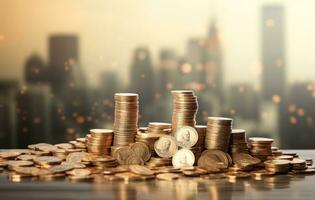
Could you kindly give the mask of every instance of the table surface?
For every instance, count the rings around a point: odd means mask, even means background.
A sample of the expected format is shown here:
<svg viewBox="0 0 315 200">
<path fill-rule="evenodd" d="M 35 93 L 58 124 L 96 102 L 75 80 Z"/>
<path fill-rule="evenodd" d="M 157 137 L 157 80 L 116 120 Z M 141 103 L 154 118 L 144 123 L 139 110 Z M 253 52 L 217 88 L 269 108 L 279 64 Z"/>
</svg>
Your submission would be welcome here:
<svg viewBox="0 0 315 200">
<path fill-rule="evenodd" d="M 255 180 L 250 178 L 233 182 L 226 179 L 216 180 L 207 180 L 199 178 L 184 178 L 173 181 L 164 181 L 156 180 L 137 182 L 128 182 L 86 183 L 82 182 L 76 183 L 69 182 L 68 180 L 50 181 L 51 182 L 24 180 L 21 182 L 13 182 L 9 181 L 5 173 L 0 174 L 0 199 L 7 200 L 18 199 L 22 199 L 26 200 L 31 199 L 86 199 L 90 200 L 95 199 L 162 199 L 164 200 L 173 199 L 251 199 L 315 199 L 315 175 L 279 175 L 271 177 L 267 177 L 260 180 Z M 315 150 L 291 150 L 303 157 L 309 157 L 315 159 Z"/>
</svg>

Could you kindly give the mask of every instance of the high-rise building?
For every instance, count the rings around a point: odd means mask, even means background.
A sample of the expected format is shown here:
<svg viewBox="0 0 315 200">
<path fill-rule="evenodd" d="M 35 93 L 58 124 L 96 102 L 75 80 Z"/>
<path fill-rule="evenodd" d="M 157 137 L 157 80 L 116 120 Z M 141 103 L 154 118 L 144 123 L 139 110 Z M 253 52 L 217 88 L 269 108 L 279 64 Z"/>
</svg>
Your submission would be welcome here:
<svg viewBox="0 0 315 200">
<path fill-rule="evenodd" d="M 18 87 L 19 85 L 17 81 L 13 80 L 1 80 L 0 83 L 0 144 L 1 148 L 16 148 L 17 146 L 17 119 L 16 100 L 16 96 L 18 92 Z"/>
<path fill-rule="evenodd" d="M 154 117 L 154 113 L 150 110 L 153 106 L 152 105 L 155 97 L 154 74 L 153 67 L 149 50 L 145 47 L 139 47 L 134 52 L 132 64 L 130 70 L 130 91 L 138 93 L 140 97 L 142 107 L 140 108 L 142 115 L 142 122 L 149 121 Z"/>
<path fill-rule="evenodd" d="M 82 87 L 85 83 L 84 77 L 81 68 L 79 64 L 79 38 L 75 35 L 54 35 L 49 38 L 49 73 L 50 81 L 52 85 L 53 91 L 58 93 L 62 90 L 67 90 L 67 88 Z"/>
<path fill-rule="evenodd" d="M 263 96 L 264 100 L 271 100 L 275 96 L 284 97 L 285 93 L 286 85 L 285 48 L 285 27 L 284 8 L 279 5 L 268 5 L 263 7 L 262 12 L 262 64 L 263 68 L 262 73 L 262 82 Z"/>
<path fill-rule="evenodd" d="M 205 71 L 204 76 L 207 76 L 204 78 L 206 81 L 208 90 L 213 92 L 213 93 L 217 95 L 221 102 L 224 102 L 224 78 L 223 59 L 223 55 L 220 37 L 219 36 L 219 32 L 217 26 L 216 20 L 215 19 L 211 22 L 209 31 L 207 36 L 205 40 Z"/>
<path fill-rule="evenodd" d="M 171 49 L 163 49 L 160 51 L 159 60 L 159 67 L 157 71 L 157 79 L 156 81 L 157 89 L 160 95 L 164 96 L 169 95 L 169 91 L 176 87 L 178 84 L 178 77 L 177 64 L 178 66 L 177 57 L 175 51 Z"/>
<path fill-rule="evenodd" d="M 32 54 L 27 60 L 25 64 L 24 73 L 24 78 L 27 83 L 40 83 L 47 82 L 47 69 L 46 64 L 42 58 L 38 55 L 36 54 Z"/>
<path fill-rule="evenodd" d="M 17 97 L 18 123 L 18 147 L 23 148 L 27 147 L 27 144 L 45 141 L 51 141 L 52 137 L 51 132 L 51 111 L 52 107 L 50 95 L 50 86 L 42 84 L 41 85 L 35 84 L 37 85 L 29 85 L 22 91 L 21 91 Z"/>
<path fill-rule="evenodd" d="M 244 119 L 256 121 L 256 123 L 259 119 L 259 95 L 257 91 L 253 88 L 251 84 L 247 83 L 239 83 L 237 84 L 233 84 L 230 89 L 229 94 L 230 108 L 230 112 L 234 113 L 234 115 L 240 117 Z"/>
<path fill-rule="evenodd" d="M 307 149 L 313 149 L 315 146 L 314 142 L 315 138 L 315 109 L 314 105 L 315 101 L 315 84 L 312 82 L 301 82 L 299 83 L 295 83 L 289 88 L 287 100 L 283 105 L 280 113 L 281 117 L 281 140 L 282 148 L 293 148 L 298 149 L 302 148 Z"/>
</svg>

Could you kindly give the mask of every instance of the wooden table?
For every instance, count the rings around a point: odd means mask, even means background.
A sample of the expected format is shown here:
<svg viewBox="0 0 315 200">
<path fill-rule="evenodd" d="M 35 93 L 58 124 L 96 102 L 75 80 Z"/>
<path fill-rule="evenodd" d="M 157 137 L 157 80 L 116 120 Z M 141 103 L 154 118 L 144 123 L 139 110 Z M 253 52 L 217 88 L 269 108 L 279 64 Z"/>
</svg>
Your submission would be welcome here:
<svg viewBox="0 0 315 200">
<path fill-rule="evenodd" d="M 272 177 L 263 178 L 262 180 L 255 180 L 251 178 L 242 180 L 238 180 L 235 182 L 225 179 L 219 180 L 208 180 L 197 178 L 185 178 L 174 181 L 160 181 L 156 180 L 139 182 L 131 182 L 127 183 L 121 182 L 95 183 L 73 183 L 66 180 L 53 181 L 49 182 L 35 181 L 10 182 L 4 172 L 0 177 L 0 200 L 26 199 L 38 199 L 42 200 L 51 199 L 86 199 L 90 200 L 95 199 L 159 199 L 167 200 L 178 199 L 250 199 L 315 199 L 315 175 L 280 175 Z M 293 150 L 299 153 L 299 155 L 315 159 L 315 150 Z"/>
</svg>

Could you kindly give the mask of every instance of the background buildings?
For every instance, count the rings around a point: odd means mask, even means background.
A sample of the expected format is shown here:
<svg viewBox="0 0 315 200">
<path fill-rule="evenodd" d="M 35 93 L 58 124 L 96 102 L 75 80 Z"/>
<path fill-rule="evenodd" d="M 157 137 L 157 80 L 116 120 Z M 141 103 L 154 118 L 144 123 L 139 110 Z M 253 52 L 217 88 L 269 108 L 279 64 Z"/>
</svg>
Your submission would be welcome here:
<svg viewBox="0 0 315 200">
<path fill-rule="evenodd" d="M 288 64 L 289 57 L 287 52 L 290 46 L 296 45 L 295 41 L 287 39 L 292 17 L 291 4 L 260 4 L 248 3 L 258 16 L 253 22 L 254 26 L 244 26 L 244 21 L 249 20 L 240 12 L 238 17 L 227 20 L 226 16 L 236 11 L 247 10 L 241 3 L 225 15 L 222 11 L 222 5 L 230 5 L 226 2 L 218 5 L 213 4 L 205 11 L 202 0 L 199 4 L 187 3 L 198 7 L 190 7 L 179 2 L 169 7 L 170 12 L 177 4 L 179 14 L 171 13 L 158 17 L 164 4 L 143 2 L 127 9 L 128 2 L 102 4 L 65 1 L 64 6 L 74 5 L 73 10 L 67 15 L 44 17 L 45 8 L 51 6 L 47 12 L 58 11 L 58 4 L 34 0 L 27 3 L 16 1 L 16 7 L 7 0 L 0 3 L 9 10 L 19 13 L 20 7 L 36 5 L 44 10 L 37 12 L 38 18 L 24 12 L 25 18 L 35 20 L 28 26 L 33 30 L 24 30 L 23 34 L 19 32 L 19 27 L 25 27 L 18 23 L 8 26 L 10 20 L 6 20 L 5 29 L 0 31 L 0 68 L 2 73 L 0 80 L 0 142 L 3 148 L 12 147 L 24 147 L 30 143 L 46 141 L 55 143 L 71 139 L 77 136 L 86 134 L 90 128 L 110 128 L 113 123 L 114 100 L 113 96 L 115 92 L 136 92 L 140 94 L 140 126 L 146 126 L 149 121 L 159 121 L 170 122 L 172 112 L 170 91 L 174 89 L 194 89 L 198 95 L 199 109 L 197 119 L 199 124 L 205 124 L 208 115 L 226 116 L 235 118 L 235 128 L 245 128 L 249 136 L 268 136 L 276 138 L 279 146 L 286 148 L 315 148 L 313 142 L 315 121 L 315 81 L 309 78 L 311 73 L 298 73 L 292 63 Z M 205 12 L 207 21 L 193 19 L 193 15 L 189 15 L 192 21 L 181 19 L 190 8 L 192 13 Z M 248 49 L 255 37 L 260 45 L 255 51 L 260 57 L 257 62 Z M 27 53 L 20 67 L 15 67 L 16 59 L 21 58 L 20 47 L 27 46 L 29 50 L 22 49 Z M 32 42 L 25 44 L 27 40 L 48 47 L 41 52 L 31 48 Z M 103 20 L 107 22 L 112 17 L 118 22 L 105 25 L 114 29 L 103 29 Z M 194 27 L 197 22 L 205 32 L 186 29 L 181 26 Z M 306 70 L 310 62 L 300 59 L 301 71 Z M 110 4 L 118 13 L 103 14 Z M 289 74 L 297 74 L 301 81 L 292 81 Z M 177 28 L 187 32 L 185 38 L 177 32 L 173 30 Z M 18 15 L 12 19 L 16 22 L 24 22 L 24 18 Z M 234 23 L 240 25 L 227 28 L 224 22 Z M 256 61 L 245 67 L 245 58 Z M 234 34 L 236 39 L 227 41 L 225 36 Z M 67 32 L 67 23 L 77 31 Z M 231 49 L 236 47 L 233 52 L 235 62 L 231 63 Z M 128 18 L 123 11 L 134 13 Z M 138 18 L 148 12 L 148 18 Z M 14 58 L 11 48 L 18 52 Z M 89 58 L 88 66 L 83 58 Z M 165 40 L 155 39 L 162 35 Z M 143 27 L 145 23 L 153 29 Z M 258 31 L 249 33 L 250 28 Z M 301 57 L 308 52 L 304 49 Z M 140 13 L 132 12 L 137 8 Z M 51 30 L 44 34 L 42 30 Z M 103 46 L 110 47 L 103 51 Z M 160 30 L 153 33 L 149 30 Z M 55 31 L 50 27 L 58 27 Z M 61 16 L 64 21 L 58 21 Z M 29 33 L 39 33 L 36 36 Z M 12 79 L 12 74 L 18 75 Z M 36 22 L 42 29 L 38 29 Z M 138 41 L 147 41 L 142 44 Z M 126 30 L 117 32 L 113 30 Z M 123 21 L 118 16 L 124 17 Z M 8 63 L 13 63 L 11 68 Z"/>
</svg>

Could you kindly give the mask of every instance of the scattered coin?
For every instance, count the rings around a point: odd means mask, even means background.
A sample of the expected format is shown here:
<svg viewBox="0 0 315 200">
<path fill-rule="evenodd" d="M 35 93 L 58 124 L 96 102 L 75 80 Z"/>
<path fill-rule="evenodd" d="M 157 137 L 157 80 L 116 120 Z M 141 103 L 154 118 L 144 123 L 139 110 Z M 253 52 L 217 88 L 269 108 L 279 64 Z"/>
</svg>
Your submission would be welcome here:
<svg viewBox="0 0 315 200">
<path fill-rule="evenodd" d="M 180 176 L 178 174 L 172 173 L 161 173 L 163 174 L 159 174 L 155 177 L 158 179 L 161 180 L 165 180 L 172 181 L 170 180 L 178 179 Z"/>
<path fill-rule="evenodd" d="M 154 175 L 154 172 L 146 167 L 145 166 L 137 165 L 130 165 L 129 167 L 130 171 L 136 174 L 147 176 L 152 175 Z"/>
</svg>

